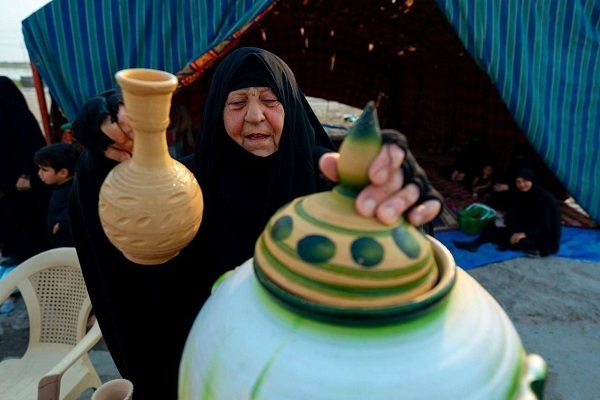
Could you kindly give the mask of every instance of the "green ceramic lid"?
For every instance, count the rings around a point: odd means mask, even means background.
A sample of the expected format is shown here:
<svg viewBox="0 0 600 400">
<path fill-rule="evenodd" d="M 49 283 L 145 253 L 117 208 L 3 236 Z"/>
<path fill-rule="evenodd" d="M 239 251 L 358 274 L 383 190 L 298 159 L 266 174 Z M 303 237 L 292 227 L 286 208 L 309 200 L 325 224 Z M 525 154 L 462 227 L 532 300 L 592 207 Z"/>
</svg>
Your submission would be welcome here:
<svg viewBox="0 0 600 400">
<path fill-rule="evenodd" d="M 384 225 L 374 218 L 364 218 L 355 212 L 355 197 L 369 182 L 367 174 L 368 167 L 381 149 L 382 139 L 374 103 L 370 102 L 341 145 L 339 165 L 340 183 L 332 191 L 314 194 L 296 199 L 276 212 L 257 241 L 254 258 L 256 275 L 266 289 L 287 305 L 301 312 L 342 322 L 357 323 L 387 321 L 402 317 L 436 301 L 443 293 L 433 289 L 440 280 L 440 272 L 429 240 L 417 229 L 402 219 L 392 226 Z"/>
</svg>

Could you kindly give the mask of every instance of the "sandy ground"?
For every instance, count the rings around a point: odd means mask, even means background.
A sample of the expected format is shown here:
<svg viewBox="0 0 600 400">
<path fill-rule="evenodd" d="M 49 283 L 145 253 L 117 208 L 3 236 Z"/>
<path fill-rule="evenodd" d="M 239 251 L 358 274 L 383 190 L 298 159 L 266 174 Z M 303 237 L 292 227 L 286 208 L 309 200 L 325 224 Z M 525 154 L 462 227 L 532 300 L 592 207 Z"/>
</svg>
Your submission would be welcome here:
<svg viewBox="0 0 600 400">
<path fill-rule="evenodd" d="M 526 352 L 540 354 L 548 363 L 548 373 L 545 400 L 590 400 L 599 398 L 600 388 L 600 310 L 598 303 L 600 296 L 600 263 L 581 262 L 555 258 L 534 258 L 524 257 L 490 265 L 468 271 L 496 300 L 504 309 L 511 319 L 520 335 Z M 0 315 L 0 359 L 22 356 L 27 344 L 28 330 L 26 310 L 21 299 L 12 314 Z M 103 382 L 119 377 L 104 343 L 100 342 L 90 354 Z M 92 396 L 89 390 L 79 398 L 88 399 Z M 456 379 L 460 378 L 460 371 L 457 371 Z"/>
</svg>

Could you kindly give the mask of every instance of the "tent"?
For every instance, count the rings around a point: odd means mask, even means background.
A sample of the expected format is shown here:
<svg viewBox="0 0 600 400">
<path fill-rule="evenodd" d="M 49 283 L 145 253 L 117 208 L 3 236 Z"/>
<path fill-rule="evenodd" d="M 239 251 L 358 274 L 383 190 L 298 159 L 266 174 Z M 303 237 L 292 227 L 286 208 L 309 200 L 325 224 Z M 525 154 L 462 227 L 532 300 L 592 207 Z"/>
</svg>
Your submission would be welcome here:
<svg viewBox="0 0 600 400">
<path fill-rule="evenodd" d="M 239 45 L 254 45 L 269 49 L 287 61 L 307 95 L 334 100 L 361 108 L 370 98 L 377 101 L 383 126 L 408 131 L 412 146 L 421 147 L 435 157 L 466 138 L 471 131 L 482 130 L 489 133 L 491 144 L 507 158 L 517 142 L 526 139 L 573 197 L 597 222 L 600 218 L 600 159 L 596 153 L 600 143 L 600 4 L 595 0 L 577 0 L 569 2 L 544 2 L 537 0 L 382 0 L 367 1 L 335 0 L 210 0 L 132 1 L 54 0 L 23 21 L 23 31 L 30 58 L 68 119 L 72 119 L 81 105 L 92 95 L 116 86 L 113 73 L 127 67 L 157 68 L 178 74 L 182 86 L 175 97 L 190 109 L 190 114 L 201 116 L 203 98 L 213 69 L 220 57 Z"/>
</svg>

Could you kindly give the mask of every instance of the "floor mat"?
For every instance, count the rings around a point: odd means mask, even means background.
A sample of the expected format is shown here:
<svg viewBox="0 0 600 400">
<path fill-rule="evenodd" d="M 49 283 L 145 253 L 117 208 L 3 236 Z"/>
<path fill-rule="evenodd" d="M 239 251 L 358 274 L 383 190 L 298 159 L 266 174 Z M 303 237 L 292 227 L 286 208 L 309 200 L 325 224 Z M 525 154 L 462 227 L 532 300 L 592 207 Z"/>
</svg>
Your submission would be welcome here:
<svg viewBox="0 0 600 400">
<path fill-rule="evenodd" d="M 512 251 L 501 251 L 497 250 L 496 246 L 490 243 L 483 244 L 476 252 L 471 252 L 456 248 L 453 243 L 453 240 L 462 241 L 474 240 L 478 235 L 469 235 L 459 230 L 435 232 L 435 238 L 447 247 L 454 257 L 457 265 L 466 270 L 483 266 L 489 264 L 519 257 L 527 256 L 524 253 Z M 600 262 L 600 229 L 593 229 L 570 227 L 563 227 L 562 232 L 559 252 L 551 256 L 581 261 Z"/>
</svg>

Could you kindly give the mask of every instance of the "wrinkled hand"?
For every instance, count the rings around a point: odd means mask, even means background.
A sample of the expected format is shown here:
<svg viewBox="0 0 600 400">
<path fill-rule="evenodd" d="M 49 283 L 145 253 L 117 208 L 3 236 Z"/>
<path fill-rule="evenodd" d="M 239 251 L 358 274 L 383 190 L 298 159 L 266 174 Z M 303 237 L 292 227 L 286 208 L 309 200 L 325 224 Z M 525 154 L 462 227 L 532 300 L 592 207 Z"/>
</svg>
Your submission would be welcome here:
<svg viewBox="0 0 600 400">
<path fill-rule="evenodd" d="M 498 184 L 494 184 L 493 189 L 496 192 L 506 191 L 509 190 L 509 185 L 505 184 L 497 183 Z"/>
<path fill-rule="evenodd" d="M 382 223 L 388 225 L 394 224 L 406 210 L 414 206 L 420 195 L 419 187 L 411 182 L 404 187 L 404 177 L 400 167 L 405 159 L 405 150 L 394 144 L 385 144 L 371 165 L 368 173 L 371 184 L 364 188 L 356 199 L 356 209 L 359 214 L 366 217 L 374 216 Z M 408 221 L 415 226 L 420 226 L 434 219 L 439 213 L 441 209 L 441 203 L 437 200 L 428 200 L 410 210 L 407 216 Z M 322 173 L 330 180 L 335 182 L 339 181 L 337 166 L 340 153 L 326 153 L 320 158 L 319 165 Z"/>
<path fill-rule="evenodd" d="M 517 233 L 515 233 L 511 235 L 510 239 L 510 243 L 512 244 L 516 244 L 521 240 L 527 237 L 525 233 L 521 232 Z"/>
<path fill-rule="evenodd" d="M 104 153 L 106 157 L 116 161 L 121 162 L 131 158 L 131 154 L 133 150 L 133 146 L 134 134 L 132 129 L 129 125 L 125 108 L 123 104 L 119 104 L 116 122 L 112 122 L 110 115 L 107 115 L 102 123 L 100 128 L 104 134 L 114 141 L 113 145 L 108 146 Z"/>
<path fill-rule="evenodd" d="M 31 183 L 30 178 L 20 177 L 19 177 L 16 183 L 16 187 L 17 191 L 23 191 L 30 190 L 31 188 Z"/>
</svg>

